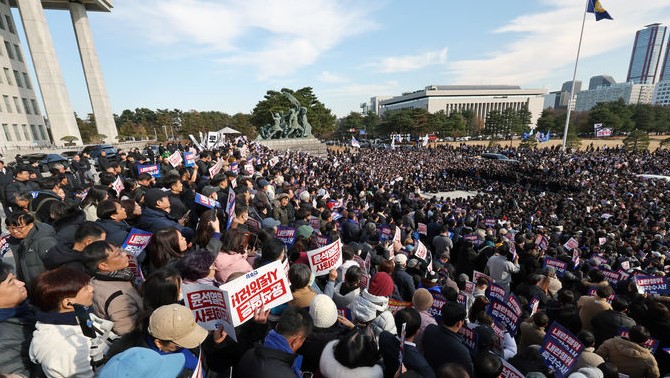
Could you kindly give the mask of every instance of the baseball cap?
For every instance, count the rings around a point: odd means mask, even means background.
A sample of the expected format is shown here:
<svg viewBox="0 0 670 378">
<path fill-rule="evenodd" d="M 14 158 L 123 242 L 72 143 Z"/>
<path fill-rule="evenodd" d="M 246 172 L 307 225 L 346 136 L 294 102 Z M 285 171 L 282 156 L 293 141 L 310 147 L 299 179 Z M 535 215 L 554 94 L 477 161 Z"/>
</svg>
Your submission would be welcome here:
<svg viewBox="0 0 670 378">
<path fill-rule="evenodd" d="M 151 188 L 146 191 L 146 192 L 144 196 L 144 201 L 145 205 L 152 208 L 156 206 L 156 203 L 160 200 L 165 197 L 168 197 L 168 193 L 160 189 L 156 188 Z"/>
<path fill-rule="evenodd" d="M 397 254 L 394 259 L 396 264 L 405 265 L 406 265 L 407 261 L 407 256 L 403 254 Z"/>
<path fill-rule="evenodd" d="M 120 378 L 129 377 L 158 378 L 175 378 L 180 374 L 184 367 L 185 363 L 185 356 L 181 353 L 175 353 L 162 355 L 148 348 L 138 347 L 134 347 L 116 355 L 109 360 L 100 371 L 98 378 Z"/>
<path fill-rule="evenodd" d="M 205 339 L 208 333 L 205 329 L 196 323 L 192 311 L 184 306 L 177 304 L 172 304 L 159 307 L 150 317 L 148 331 L 152 336 L 161 340 L 172 341 L 180 346 L 188 349 L 192 349 L 200 345 Z"/>
</svg>

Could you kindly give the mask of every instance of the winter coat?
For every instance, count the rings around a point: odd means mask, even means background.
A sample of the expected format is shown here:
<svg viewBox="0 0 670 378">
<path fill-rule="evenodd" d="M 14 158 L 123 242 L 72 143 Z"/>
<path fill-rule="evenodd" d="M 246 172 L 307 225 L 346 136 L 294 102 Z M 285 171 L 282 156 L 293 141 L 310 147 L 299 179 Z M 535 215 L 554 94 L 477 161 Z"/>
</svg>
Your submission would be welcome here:
<svg viewBox="0 0 670 378">
<path fill-rule="evenodd" d="M 17 278 L 25 283 L 30 294 L 32 286 L 33 279 L 39 274 L 46 270 L 43 260 L 46 255 L 48 250 L 56 244 L 55 231 L 53 227 L 47 224 L 35 222 L 33 228 L 24 239 L 20 240 L 15 239 L 9 243 L 14 255 L 17 274 Z"/>
<path fill-rule="evenodd" d="M 27 181 L 23 182 L 19 181 L 15 181 L 10 184 L 6 186 L 5 190 L 6 200 L 10 207 L 12 207 L 12 210 L 16 211 L 17 207 L 15 200 L 15 195 L 26 192 L 36 191 L 40 190 L 38 183 L 34 181 Z"/>
<path fill-rule="evenodd" d="M 142 216 L 139 219 L 137 224 L 140 229 L 154 233 L 161 228 L 173 227 L 180 231 L 183 236 L 188 240 L 191 240 L 195 233 L 193 229 L 181 225 L 173 219 L 169 218 L 167 213 L 164 211 L 146 207 L 142 207 Z"/>
<path fill-rule="evenodd" d="M 393 377 L 399 366 L 399 360 L 398 360 L 400 345 L 400 341 L 398 337 L 387 332 L 381 332 L 379 340 L 379 348 L 383 358 L 385 369 L 385 377 Z M 410 371 L 418 372 L 422 378 L 431 378 L 435 377 L 433 370 L 418 349 L 416 344 L 412 342 L 406 341 L 403 350 L 403 365 Z"/>
<path fill-rule="evenodd" d="M 294 372 L 292 366 L 298 354 L 292 354 L 279 350 L 266 347 L 260 344 L 256 344 L 252 349 L 248 350 L 240 360 L 234 372 L 234 376 L 240 378 L 286 378 L 297 377 Z"/>
<path fill-rule="evenodd" d="M 60 219 L 52 223 L 56 232 L 56 237 L 58 244 L 69 243 L 74 243 L 75 235 L 76 230 L 86 221 L 85 215 L 82 211 L 80 214 L 65 218 Z"/>
<path fill-rule="evenodd" d="M 659 368 L 655 359 L 648 349 L 638 344 L 618 336 L 604 342 L 596 351 L 606 362 L 610 362 L 617 366 L 619 372 L 627 375 L 631 378 L 656 378 L 660 376 Z"/>
<path fill-rule="evenodd" d="M 95 222 L 106 231 L 106 241 L 114 244 L 117 246 L 121 246 L 127 237 L 130 231 L 131 227 L 124 221 L 118 222 L 111 219 L 99 219 Z"/>
<path fill-rule="evenodd" d="M 104 275 L 96 274 L 90 283 L 94 287 L 93 310 L 96 315 L 104 319 L 114 322 L 113 331 L 118 335 L 123 335 L 128 333 L 135 329 L 136 320 L 143 308 L 143 300 L 139 292 L 133 286 L 130 281 L 119 278 L 114 278 Z"/>
<path fill-rule="evenodd" d="M 37 221 L 47 223 L 51 223 L 51 206 L 56 203 L 62 202 L 61 198 L 56 195 L 53 191 L 39 191 L 37 197 L 33 198 L 30 203 L 28 209 L 34 216 Z"/>
<path fill-rule="evenodd" d="M 356 299 L 360 294 L 360 288 L 357 288 L 343 295 L 341 292 L 343 283 L 339 283 L 335 285 L 333 281 L 329 281 L 324 289 L 324 293 L 332 298 L 337 308 L 348 308 Z"/>
<path fill-rule="evenodd" d="M 394 271 L 393 270 L 392 276 L 394 283 L 397 288 L 400 297 L 396 299 L 408 302 L 411 302 L 416 288 L 412 277 L 405 269 L 401 269 L 397 264 Z"/>
<path fill-rule="evenodd" d="M 34 366 L 28 357 L 28 351 L 35 325 L 34 314 L 27 308 L 27 304 L 24 303 L 23 311 L 28 311 L 20 315 L 14 314 L 7 318 L 3 318 L 0 322 L 0 372 L 7 374 L 13 373 L 25 376 L 36 376 L 30 372 L 36 370 Z M 2 313 L 21 309 L 21 305 L 18 309 L 0 309 Z"/>
<path fill-rule="evenodd" d="M 422 344 L 422 349 L 424 352 L 424 356 L 436 374 L 442 365 L 449 363 L 459 363 L 472 377 L 474 369 L 473 364 L 468 348 L 462 343 L 460 335 L 455 333 L 443 326 L 432 325 L 427 327 L 424 333 Z"/>
<path fill-rule="evenodd" d="M 292 292 L 293 298 L 289 303 L 289 305 L 298 309 L 308 308 L 314 298 L 317 294 L 312 288 L 311 286 L 306 286 L 296 290 Z"/>
<path fill-rule="evenodd" d="M 83 252 L 73 250 L 73 243 L 68 243 L 66 244 L 57 244 L 50 248 L 43 260 L 47 269 L 53 269 L 64 266 L 83 272 L 88 272 L 83 264 L 84 256 Z"/>
<path fill-rule="evenodd" d="M 253 267 L 248 261 L 246 253 L 244 254 L 233 253 L 219 252 L 214 262 L 216 280 L 223 283 L 227 282 L 229 276 L 233 273 L 240 272 L 247 273 L 252 271 Z"/>
<path fill-rule="evenodd" d="M 314 328 L 312 332 L 305 340 L 302 346 L 297 352 L 298 354 L 303 356 L 303 360 L 301 370 L 312 372 L 316 374 L 319 370 L 320 358 L 325 347 L 331 341 L 336 340 L 349 332 L 348 328 L 342 326 L 337 322 L 332 327 L 326 328 Z"/>
<path fill-rule="evenodd" d="M 89 206 L 85 206 L 82 210 L 83 210 L 85 215 L 86 221 L 95 221 L 99 219 L 97 215 L 97 207 L 93 205 L 87 205 Z"/>
<path fill-rule="evenodd" d="M 604 341 L 618 335 L 617 330 L 622 327 L 629 329 L 637 323 L 634 320 L 623 313 L 612 310 L 607 310 L 601 312 L 594 316 L 591 325 L 594 336 L 596 341 L 596 345 L 601 345 Z"/>
<path fill-rule="evenodd" d="M 397 334 L 394 318 L 392 314 L 388 309 L 389 298 L 372 295 L 365 288 L 350 306 L 351 315 L 353 323 L 368 323 L 377 338 L 382 331 L 387 331 L 393 334 Z"/>
<path fill-rule="evenodd" d="M 582 330 L 592 330 L 592 319 L 601 312 L 612 309 L 611 305 L 605 300 L 597 297 L 587 296 L 581 296 L 578 301 L 577 306 L 579 309 L 579 316 L 581 320 Z"/>
<path fill-rule="evenodd" d="M 383 378 L 383 370 L 381 366 L 377 364 L 370 366 L 351 368 L 346 367 L 336 360 L 334 354 L 334 348 L 339 341 L 335 340 L 328 343 L 325 347 L 321 356 L 319 366 L 324 377 L 331 378 L 350 378 L 354 377 L 359 378 Z"/>
<path fill-rule="evenodd" d="M 544 329 L 538 328 L 532 320 L 533 319 L 529 319 L 521 323 L 520 328 L 519 348 L 524 348 L 531 345 L 542 345 L 544 337 L 546 333 Z"/>
<path fill-rule="evenodd" d="M 282 207 L 281 205 L 277 205 L 274 209 L 273 212 L 273 216 L 276 220 L 280 221 L 282 226 L 288 226 L 290 222 L 292 219 L 289 218 L 289 214 L 288 207 Z"/>
<path fill-rule="evenodd" d="M 589 348 L 585 348 L 579 356 L 573 367 L 572 371 L 574 372 L 584 367 L 596 367 L 605 362 L 603 358 L 599 355 L 594 352 L 596 348 L 592 347 L 587 347 Z"/>
</svg>

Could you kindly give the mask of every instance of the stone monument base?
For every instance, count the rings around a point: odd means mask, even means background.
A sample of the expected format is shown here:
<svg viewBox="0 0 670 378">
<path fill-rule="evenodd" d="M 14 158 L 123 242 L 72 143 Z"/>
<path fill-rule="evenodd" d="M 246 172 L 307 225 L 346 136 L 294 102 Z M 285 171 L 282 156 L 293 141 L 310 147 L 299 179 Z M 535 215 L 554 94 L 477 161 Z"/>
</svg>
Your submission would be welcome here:
<svg viewBox="0 0 670 378">
<path fill-rule="evenodd" d="M 294 151 L 292 152 L 302 151 L 314 156 L 318 156 L 322 157 L 327 155 L 327 146 L 314 137 L 310 137 L 308 138 L 299 138 L 277 139 L 265 140 L 257 139 L 256 142 L 271 149 L 279 151 Z"/>
</svg>

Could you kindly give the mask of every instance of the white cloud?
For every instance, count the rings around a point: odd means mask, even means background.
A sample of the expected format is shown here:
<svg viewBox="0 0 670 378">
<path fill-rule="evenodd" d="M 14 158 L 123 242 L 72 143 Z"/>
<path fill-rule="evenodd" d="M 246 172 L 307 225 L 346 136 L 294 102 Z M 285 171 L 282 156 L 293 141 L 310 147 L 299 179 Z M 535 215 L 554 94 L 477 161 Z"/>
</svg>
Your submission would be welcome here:
<svg viewBox="0 0 670 378">
<path fill-rule="evenodd" d="M 383 73 L 388 73 L 405 72 L 418 70 L 428 66 L 443 64 L 447 61 L 447 48 L 440 50 L 427 52 L 416 55 L 407 55 L 403 56 L 387 57 L 373 63 L 368 64 L 367 66 L 372 67 Z"/>
<path fill-rule="evenodd" d="M 121 5 L 117 4 L 113 13 L 116 22 L 128 28 L 139 28 L 145 38 L 152 42 L 189 54 L 198 49 L 212 59 L 227 64 L 256 67 L 260 79 L 288 75 L 316 62 L 321 55 L 349 38 L 377 27 L 369 15 L 373 9 L 352 1 L 320 0 L 305 1 L 235 0 L 224 1 L 220 0 L 128 0 Z"/>
<path fill-rule="evenodd" d="M 323 71 L 318 75 L 317 79 L 322 82 L 329 83 L 337 84 L 340 83 L 344 83 L 348 81 L 346 77 L 332 73 L 328 71 Z"/>
<path fill-rule="evenodd" d="M 371 96 L 393 95 L 398 93 L 400 86 L 396 80 L 376 83 L 353 83 L 331 88 L 315 88 L 323 102 L 339 117 L 345 116 L 352 111 L 360 111 L 360 104 L 368 100 Z"/>
<path fill-rule="evenodd" d="M 452 59 L 448 65 L 448 70 L 455 76 L 454 83 L 493 83 L 520 84 L 538 82 L 552 75 L 555 71 L 574 64 L 582 18 L 583 5 L 575 3 L 544 1 L 551 8 L 547 11 L 519 16 L 493 32 L 498 33 L 519 33 L 519 37 L 479 59 L 457 60 Z M 670 15 L 670 3 L 664 0 L 647 0 L 643 9 L 633 2 L 607 2 L 606 8 L 615 19 L 614 21 L 604 20 L 596 23 L 592 14 L 587 15 L 580 59 L 596 56 L 632 44 L 635 31 L 655 20 L 661 21 Z M 612 67 L 603 67 L 604 73 Z"/>
</svg>

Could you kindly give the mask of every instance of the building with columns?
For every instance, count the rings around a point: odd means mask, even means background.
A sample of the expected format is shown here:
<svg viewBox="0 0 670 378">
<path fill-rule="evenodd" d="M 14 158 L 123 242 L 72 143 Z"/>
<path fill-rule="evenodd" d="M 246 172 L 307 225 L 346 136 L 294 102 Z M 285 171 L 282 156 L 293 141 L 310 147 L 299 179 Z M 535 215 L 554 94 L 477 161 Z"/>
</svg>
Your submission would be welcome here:
<svg viewBox="0 0 670 378">
<path fill-rule="evenodd" d="M 66 143 L 60 139 L 65 136 L 74 136 L 79 139 L 74 143 L 81 144 L 81 136 L 75 120 L 73 108 L 66 87 L 46 19 L 44 9 L 66 10 L 70 12 L 93 112 L 96 122 L 98 133 L 106 136 L 105 141 L 109 143 L 116 141 L 118 133 L 94 44 L 92 32 L 87 15 L 88 11 L 110 12 L 112 8 L 112 0 L 0 0 L 0 19 L 4 25 L 0 30 L 4 44 L 0 58 L 6 74 L 1 78 L 9 77 L 6 82 L 0 83 L 0 90 L 3 100 L 0 104 L 0 121 L 2 128 L 0 135 L 0 142 L 8 146 L 30 146 L 50 144 L 46 128 L 50 130 L 53 144 L 60 145 Z M 18 8 L 25 35 L 41 95 L 44 108 L 44 115 L 40 110 L 22 53 L 11 10 L 12 6 Z"/>
<path fill-rule="evenodd" d="M 426 110 L 430 113 L 435 113 L 442 110 L 448 115 L 455 112 L 462 112 L 466 110 L 473 111 L 479 119 L 485 120 L 489 112 L 495 110 L 502 111 L 508 108 L 520 110 L 525 106 L 532 113 L 531 124 L 535 124 L 542 112 L 544 103 L 544 97 L 548 91 L 544 89 L 523 89 L 518 86 L 504 85 L 430 85 L 423 89 L 380 101 L 380 116 L 386 111 L 411 108 L 421 108 Z"/>
</svg>

